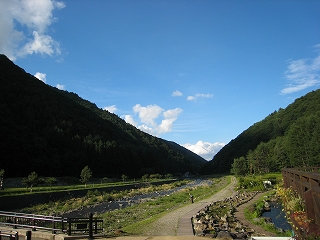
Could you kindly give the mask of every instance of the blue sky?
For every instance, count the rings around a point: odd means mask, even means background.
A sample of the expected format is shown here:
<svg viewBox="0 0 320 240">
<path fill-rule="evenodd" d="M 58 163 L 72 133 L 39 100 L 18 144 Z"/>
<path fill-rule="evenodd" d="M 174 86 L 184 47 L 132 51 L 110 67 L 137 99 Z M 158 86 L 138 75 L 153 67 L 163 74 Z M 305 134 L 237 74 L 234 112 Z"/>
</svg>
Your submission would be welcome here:
<svg viewBox="0 0 320 240">
<path fill-rule="evenodd" d="M 179 143 L 207 159 L 211 159 L 218 150 L 246 129 L 279 108 L 284 108 L 297 98 L 319 88 L 320 80 L 320 0 L 301 1 L 253 0 L 162 0 L 65 0 L 61 1 L 45 0 L 0 0 L 0 52 L 5 54 L 18 65 L 48 84 L 67 91 L 76 93 L 81 97 L 94 103 L 100 108 L 109 110 L 140 129 L 161 138 Z"/>
</svg>

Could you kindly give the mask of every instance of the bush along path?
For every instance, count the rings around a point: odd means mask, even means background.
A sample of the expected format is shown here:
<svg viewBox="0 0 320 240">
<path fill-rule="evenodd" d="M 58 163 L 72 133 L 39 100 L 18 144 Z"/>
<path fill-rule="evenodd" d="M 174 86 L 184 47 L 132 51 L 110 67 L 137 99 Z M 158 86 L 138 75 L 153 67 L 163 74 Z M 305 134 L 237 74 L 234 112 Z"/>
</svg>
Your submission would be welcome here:
<svg viewBox="0 0 320 240">
<path fill-rule="evenodd" d="M 200 236 L 204 236 L 212 238 L 248 239 L 251 236 L 275 236 L 275 234 L 270 232 L 266 231 L 260 227 L 252 224 L 244 218 L 244 209 L 258 199 L 264 194 L 256 192 L 245 192 L 241 193 L 237 192 L 237 194 L 231 197 L 225 199 L 221 201 L 214 202 L 207 206 L 201 210 L 192 218 L 193 228 L 195 235 Z"/>
</svg>

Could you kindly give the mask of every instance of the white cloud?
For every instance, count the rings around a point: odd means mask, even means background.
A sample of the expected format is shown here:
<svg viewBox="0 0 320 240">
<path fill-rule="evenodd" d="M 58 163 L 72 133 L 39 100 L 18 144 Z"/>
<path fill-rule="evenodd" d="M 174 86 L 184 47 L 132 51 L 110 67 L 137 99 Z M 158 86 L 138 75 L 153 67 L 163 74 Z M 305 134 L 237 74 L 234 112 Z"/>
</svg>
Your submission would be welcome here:
<svg viewBox="0 0 320 240">
<path fill-rule="evenodd" d="M 164 112 L 163 115 L 165 119 L 176 119 L 182 111 L 182 109 L 178 108 L 174 108 L 176 109 L 171 109 Z"/>
<path fill-rule="evenodd" d="M 192 96 L 188 96 L 187 99 L 189 101 L 195 101 L 196 99 L 196 97 Z"/>
<path fill-rule="evenodd" d="M 30 40 L 23 48 L 21 52 L 17 55 L 20 56 L 30 55 L 34 53 L 36 54 L 47 55 L 51 56 L 55 53 L 60 54 L 59 44 L 53 40 L 50 36 L 42 34 L 40 34 L 36 31 L 33 31 L 33 33 L 34 39 Z"/>
<path fill-rule="evenodd" d="M 318 55 L 314 58 L 310 59 L 306 59 L 292 60 L 288 61 L 288 65 L 285 74 L 285 76 L 289 83 L 285 88 L 281 90 L 281 94 L 288 94 L 303 90 L 309 87 L 318 86 L 320 83 L 320 51 L 318 51 Z M 317 50 L 320 49 L 320 44 L 314 46 Z"/>
<path fill-rule="evenodd" d="M 118 109 L 117 110 L 116 105 L 110 105 L 112 106 L 107 106 L 103 108 L 103 109 L 108 111 L 112 113 L 115 113 Z"/>
<path fill-rule="evenodd" d="M 133 108 L 134 113 L 138 114 L 139 122 L 136 122 L 131 115 L 125 115 L 124 118 L 126 122 L 131 124 L 135 126 L 139 129 L 152 135 L 158 136 L 171 131 L 173 127 L 173 124 L 177 119 L 180 114 L 183 110 L 179 108 L 171 109 L 166 111 L 160 107 L 156 105 L 149 105 L 146 107 L 141 106 L 140 104 L 136 104 Z M 158 124 L 156 120 L 161 121 Z"/>
<path fill-rule="evenodd" d="M 60 54 L 59 43 L 52 39 L 52 37 L 47 34 L 48 29 L 51 24 L 57 20 L 52 14 L 55 9 L 61 9 L 65 7 L 65 3 L 53 0 L 11 0 L 9 1 L 0 1 L 0 51 L 6 55 L 12 60 L 31 54 L 39 54 L 51 56 L 55 54 Z M 25 26 L 27 31 L 21 31 Z"/>
<path fill-rule="evenodd" d="M 212 98 L 213 96 L 213 94 L 202 94 L 198 93 L 193 96 L 188 96 L 187 99 L 189 101 L 195 101 L 200 98 Z"/>
<path fill-rule="evenodd" d="M 172 95 L 174 97 L 179 97 L 183 95 L 182 92 L 181 92 L 177 90 L 173 92 Z"/>
<path fill-rule="evenodd" d="M 124 118 L 125 121 L 130 124 L 134 126 L 137 126 L 137 123 L 136 123 L 131 115 L 125 115 Z"/>
<path fill-rule="evenodd" d="M 143 107 L 139 104 L 136 104 L 133 108 L 133 110 L 134 112 L 139 114 L 139 117 L 142 123 L 148 124 L 154 126 L 156 126 L 157 125 L 155 121 L 158 117 L 163 111 L 164 110 L 160 107 L 156 105 L 148 105 L 147 107 Z"/>
<path fill-rule="evenodd" d="M 150 134 L 151 135 L 156 135 L 156 133 L 155 129 L 147 126 L 148 125 L 143 124 L 143 125 L 138 126 L 138 129 L 145 132 Z"/>
<path fill-rule="evenodd" d="M 46 83 L 46 74 L 44 73 L 37 72 L 34 76 L 45 83 Z"/>
<path fill-rule="evenodd" d="M 195 144 L 192 144 L 188 143 L 181 145 L 184 147 L 202 157 L 207 160 L 211 160 L 216 153 L 227 144 L 223 143 L 218 143 L 220 142 L 212 143 L 200 141 L 199 141 Z"/>
<path fill-rule="evenodd" d="M 65 85 L 57 84 L 56 87 L 57 88 L 60 90 L 65 90 Z"/>
<path fill-rule="evenodd" d="M 168 110 L 163 113 L 164 118 L 161 122 L 161 123 L 158 127 L 158 134 L 167 133 L 165 132 L 170 132 L 172 129 L 174 121 L 176 121 L 178 117 L 182 111 L 183 110 L 179 108 L 175 108 L 175 109 Z"/>
</svg>

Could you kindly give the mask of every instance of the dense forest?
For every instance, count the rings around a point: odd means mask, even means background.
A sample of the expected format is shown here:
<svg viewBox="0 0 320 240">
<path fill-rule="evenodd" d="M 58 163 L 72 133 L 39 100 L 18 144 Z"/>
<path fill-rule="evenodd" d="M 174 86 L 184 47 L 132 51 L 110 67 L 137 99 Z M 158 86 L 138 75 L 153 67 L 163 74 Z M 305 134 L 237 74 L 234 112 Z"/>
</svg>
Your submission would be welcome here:
<svg viewBox="0 0 320 240">
<path fill-rule="evenodd" d="M 59 90 L 44 83 L 14 64 L 4 55 L 0 55 L 0 141 L 0 154 L 1 158 L 0 169 L 4 169 L 7 177 L 23 177 L 34 171 L 43 176 L 73 176 L 78 177 L 82 169 L 88 165 L 92 171 L 95 177 L 118 177 L 125 174 L 131 177 L 139 177 L 145 174 L 157 173 L 162 174 L 171 174 L 188 172 L 195 173 L 206 161 L 197 155 L 175 143 L 154 137 L 137 129 L 114 114 L 98 108 L 95 104 L 81 98 L 77 94 Z"/>
<path fill-rule="evenodd" d="M 320 165 L 320 146 L 319 142 L 320 130 L 320 90 L 313 91 L 302 97 L 297 99 L 287 107 L 274 112 L 261 121 L 253 125 L 243 132 L 236 138 L 230 142 L 222 149 L 217 153 L 211 161 L 204 165 L 201 171 L 202 173 L 223 172 L 229 172 L 230 170 L 237 175 L 244 175 L 250 173 L 254 173 L 258 174 L 262 173 L 279 171 L 284 167 L 304 167 Z"/>
</svg>

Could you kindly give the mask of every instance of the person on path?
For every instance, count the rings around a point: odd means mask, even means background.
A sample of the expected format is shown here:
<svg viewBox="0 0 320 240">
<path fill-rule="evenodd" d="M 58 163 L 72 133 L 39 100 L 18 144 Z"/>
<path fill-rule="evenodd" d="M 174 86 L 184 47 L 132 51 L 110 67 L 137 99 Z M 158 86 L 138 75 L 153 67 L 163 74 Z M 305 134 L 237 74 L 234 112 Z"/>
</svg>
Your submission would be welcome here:
<svg viewBox="0 0 320 240">
<path fill-rule="evenodd" d="M 193 195 L 189 194 L 190 195 L 190 199 L 191 203 L 195 202 L 193 200 Z"/>
</svg>

